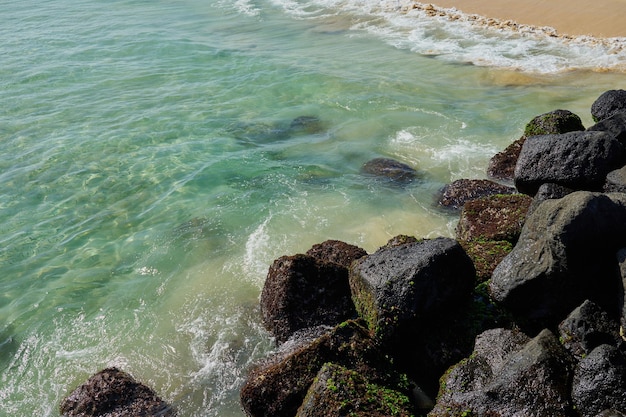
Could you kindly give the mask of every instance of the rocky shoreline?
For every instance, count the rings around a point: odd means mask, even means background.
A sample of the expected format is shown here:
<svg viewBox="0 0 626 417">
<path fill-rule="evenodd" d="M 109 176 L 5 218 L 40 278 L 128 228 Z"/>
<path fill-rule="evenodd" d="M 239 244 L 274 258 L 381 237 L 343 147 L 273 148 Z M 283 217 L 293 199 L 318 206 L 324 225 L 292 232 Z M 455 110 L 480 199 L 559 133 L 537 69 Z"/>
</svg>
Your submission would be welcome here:
<svg viewBox="0 0 626 417">
<path fill-rule="evenodd" d="M 277 349 L 251 369 L 240 392 L 241 406 L 248 417 L 387 416 L 624 416 L 626 412 L 626 345 L 624 341 L 626 269 L 626 90 L 609 90 L 590 106 L 595 125 L 585 129 L 577 115 L 560 108 L 530 120 L 521 138 L 491 160 L 488 170 L 491 180 L 459 180 L 442 189 L 438 204 L 460 213 L 455 238 L 418 239 L 401 234 L 371 254 L 352 244 L 331 240 L 313 246 L 307 253 L 280 257 L 270 266 L 260 301 L 263 324 L 276 340 Z M 92 377 L 60 403 L 62 416 L 175 416 L 176 408 L 163 402 L 154 392 L 118 369 L 106 369 Z M 364 173 L 402 184 L 415 178 L 411 168 L 392 160 L 378 160 L 364 167 Z"/>
</svg>

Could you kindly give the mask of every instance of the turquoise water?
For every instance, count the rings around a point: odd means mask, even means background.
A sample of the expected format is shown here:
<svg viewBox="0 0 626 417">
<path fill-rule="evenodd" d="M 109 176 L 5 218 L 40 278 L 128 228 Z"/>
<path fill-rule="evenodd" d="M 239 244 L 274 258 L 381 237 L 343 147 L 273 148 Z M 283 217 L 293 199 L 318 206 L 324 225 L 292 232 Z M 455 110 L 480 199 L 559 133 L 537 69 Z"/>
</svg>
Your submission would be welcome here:
<svg viewBox="0 0 626 417">
<path fill-rule="evenodd" d="M 590 126 L 589 106 L 605 89 L 626 88 L 626 74 L 618 71 L 626 57 L 595 46 L 490 32 L 399 12 L 399 2 L 192 0 L 164 1 L 28 0 L 17 2 L 1 1 L 0 42 L 0 295 L 0 416 L 57 416 L 60 399 L 95 372 L 107 366 L 118 366 L 155 388 L 162 397 L 178 406 L 180 416 L 242 416 L 237 395 L 248 366 L 273 349 L 272 341 L 260 326 L 258 299 L 269 264 L 280 255 L 299 253 L 326 239 L 340 239 L 372 251 L 398 233 L 422 237 L 453 236 L 456 216 L 438 209 L 432 201 L 439 187 L 458 178 L 484 178 L 488 158 L 519 137 L 526 122 L 536 115 L 562 107 L 575 112 Z M 359 174 L 362 163 L 379 156 L 395 158 L 417 168 L 422 178 L 406 188 L 392 187 Z M 317 129 L 294 128 L 292 121 L 302 116 L 314 118 Z"/>
</svg>

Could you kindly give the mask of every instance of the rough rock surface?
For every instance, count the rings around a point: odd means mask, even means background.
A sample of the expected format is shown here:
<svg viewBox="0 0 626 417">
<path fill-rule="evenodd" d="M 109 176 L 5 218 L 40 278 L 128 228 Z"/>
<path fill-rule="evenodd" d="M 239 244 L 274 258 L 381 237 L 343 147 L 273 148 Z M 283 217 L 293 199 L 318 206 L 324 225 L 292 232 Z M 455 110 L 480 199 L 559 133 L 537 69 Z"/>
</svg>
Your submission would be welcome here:
<svg viewBox="0 0 626 417">
<path fill-rule="evenodd" d="M 619 169 L 609 172 L 606 177 L 605 183 L 603 187 L 603 192 L 626 192 L 626 166 Z"/>
<path fill-rule="evenodd" d="M 491 240 L 516 242 L 525 219 L 527 211 L 532 201 L 529 196 L 520 194 L 511 194 L 486 197 L 467 202 L 463 208 L 456 229 L 456 239 L 465 241 L 478 240 Z"/>
<path fill-rule="evenodd" d="M 384 416 L 410 417 L 414 415 L 412 404 L 408 396 L 404 393 L 379 385 L 369 382 L 367 375 L 361 374 L 339 365 L 328 363 L 322 367 L 308 391 L 302 405 L 297 412 L 296 417 L 315 417 L 346 416 L 361 417 Z"/>
<path fill-rule="evenodd" d="M 362 167 L 362 172 L 371 175 L 378 177 L 385 178 L 399 184 L 404 184 L 412 182 L 417 176 L 417 171 L 408 165 L 393 159 L 387 158 L 375 158 L 365 163 Z"/>
<path fill-rule="evenodd" d="M 456 237 L 474 263 L 477 281 L 482 282 L 487 281 L 495 268 L 512 249 L 518 238 L 529 207 L 533 199 L 528 196 L 520 194 L 510 194 L 485 197 L 467 202 L 462 209 L 456 229 Z"/>
<path fill-rule="evenodd" d="M 260 301 L 263 324 L 274 336 L 278 342 L 284 342 L 295 332 L 303 328 L 312 327 L 324 324 L 332 326 L 354 317 L 356 313 L 351 298 L 351 294 L 348 279 L 348 269 L 334 262 L 323 262 L 309 255 L 299 254 L 291 256 L 284 256 L 274 261 L 269 270 L 261 295 Z"/>
<path fill-rule="evenodd" d="M 511 194 L 515 192 L 514 188 L 509 186 L 503 185 L 490 180 L 478 179 L 459 179 L 443 187 L 438 202 L 441 206 L 456 209 L 461 208 L 467 202 L 478 198 L 496 194 Z"/>
<path fill-rule="evenodd" d="M 621 285 L 616 255 L 619 248 L 626 246 L 626 195 L 619 193 L 605 194 L 586 192 L 575 192 L 561 199 L 545 201 L 527 218 L 516 246 L 503 260 L 494 271 L 489 287 L 492 297 L 515 315 L 521 322 L 536 328 L 553 328 L 586 299 L 590 299 L 610 313 L 616 312 L 617 301 L 615 297 L 620 291 Z"/>
<path fill-rule="evenodd" d="M 63 400 L 60 405 L 60 411 L 63 416 L 70 417 L 122 417 L 155 416 L 170 417 L 175 415 L 174 408 L 159 398 L 152 389 L 135 380 L 132 376 L 116 368 L 107 368 L 95 374 Z"/>
<path fill-rule="evenodd" d="M 558 109 L 535 117 L 526 125 L 523 136 L 511 144 L 503 151 L 493 156 L 490 161 L 488 166 L 487 173 L 490 177 L 495 178 L 500 180 L 513 181 L 514 169 L 523 144 L 527 137 L 536 135 L 557 134 L 565 133 L 573 131 L 583 131 L 584 127 L 579 116 L 567 110 Z"/>
<path fill-rule="evenodd" d="M 557 135 L 545 135 L 528 137 L 523 146 L 515 170 L 514 179 L 516 188 L 522 193 L 534 195 L 543 183 L 553 183 L 578 190 L 596 191 L 601 190 L 608 173 L 623 166 L 626 162 L 624 148 L 618 140 L 611 135 L 605 132 L 585 131 L 587 132 L 573 132 Z"/>
<path fill-rule="evenodd" d="M 613 346 L 604 344 L 597 347 L 587 356 L 578 363 L 574 375 L 572 387 L 572 399 L 581 415 L 585 417 L 592 417 L 606 409 L 613 408 L 619 410 L 626 410 L 626 359 L 623 353 Z"/>
<path fill-rule="evenodd" d="M 552 332 L 545 330 L 528 342 L 526 337 L 511 331 L 500 329 L 488 331 L 477 338 L 475 350 L 471 356 L 454 367 L 442 378 L 442 387 L 435 408 L 429 413 L 429 417 L 471 415 L 476 416 L 565 416 L 573 414 L 570 398 L 570 385 L 574 363 Z"/>
<path fill-rule="evenodd" d="M 388 248 L 384 247 L 372 254 L 359 259 L 351 265 L 349 277 L 354 303 L 361 317 L 365 319 L 377 338 L 384 340 L 391 337 L 398 329 L 414 327 L 415 322 L 449 309 L 455 304 L 468 298 L 474 282 L 475 270 L 471 261 L 463 249 L 455 240 L 447 238 L 435 238 Z"/>
<path fill-rule="evenodd" d="M 330 262 L 338 264 L 345 268 L 349 268 L 352 262 L 357 259 L 368 254 L 366 251 L 360 247 L 336 240 L 329 240 L 312 246 L 305 254 L 324 262 Z"/>
<path fill-rule="evenodd" d="M 609 90 L 600 95 L 594 102 L 591 107 L 591 111 L 592 117 L 595 122 L 598 122 L 608 118 L 619 112 L 626 110 L 626 90 L 618 89 L 620 90 Z"/>
<path fill-rule="evenodd" d="M 308 390 L 323 365 L 330 362 L 340 365 L 363 375 L 367 375 L 371 383 L 382 385 L 398 383 L 398 378 L 384 354 L 380 351 L 366 329 L 356 322 L 349 321 L 336 327 L 310 342 L 292 344 L 288 341 L 272 356 L 267 358 L 250 371 L 240 393 L 241 403 L 247 415 L 255 417 L 293 417 L 302 403 Z"/>
<path fill-rule="evenodd" d="M 607 118 L 588 128 L 587 130 L 592 131 L 604 131 L 610 134 L 620 141 L 624 145 L 626 146 L 626 108 L 619 112 L 618 112 Z"/>
<path fill-rule="evenodd" d="M 622 342 L 619 333 L 619 325 L 618 320 L 611 318 L 607 312 L 591 301 L 585 300 L 582 304 L 570 313 L 568 317 L 559 324 L 558 328 L 561 341 L 565 348 L 578 359 L 580 359 L 589 354 L 593 349 L 602 344 L 608 344 L 617 345 Z"/>
<path fill-rule="evenodd" d="M 567 195 L 575 191 L 570 188 L 565 187 L 557 184 L 551 183 L 543 183 L 539 188 L 537 192 L 534 197 L 530 207 L 529 207 L 527 215 L 530 215 L 543 201 L 563 198 Z"/>
</svg>

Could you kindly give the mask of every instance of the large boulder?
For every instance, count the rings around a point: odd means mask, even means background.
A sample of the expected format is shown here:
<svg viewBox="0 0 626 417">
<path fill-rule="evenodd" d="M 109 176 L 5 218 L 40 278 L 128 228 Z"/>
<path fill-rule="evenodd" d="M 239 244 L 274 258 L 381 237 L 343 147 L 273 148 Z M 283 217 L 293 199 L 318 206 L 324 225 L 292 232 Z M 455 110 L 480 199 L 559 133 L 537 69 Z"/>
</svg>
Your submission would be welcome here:
<svg viewBox="0 0 626 417">
<path fill-rule="evenodd" d="M 473 261 L 476 271 L 477 282 L 482 282 L 489 279 L 494 269 L 511 250 L 518 238 L 529 207 L 533 199 L 527 195 L 519 194 L 508 194 L 484 197 L 467 202 L 462 209 L 456 229 L 456 238 Z"/>
<path fill-rule="evenodd" d="M 519 194 L 511 194 L 486 197 L 471 201 L 465 204 L 456 227 L 456 238 L 463 241 L 482 240 L 490 240 L 516 242 L 520 233 L 529 207 L 532 201 L 530 196 Z"/>
<path fill-rule="evenodd" d="M 490 177 L 495 178 L 500 180 L 513 181 L 514 173 L 514 169 L 522 147 L 527 137 L 531 136 L 551 134 L 558 134 L 576 131 L 583 131 L 584 127 L 579 116 L 567 110 L 563 110 L 559 109 L 539 115 L 533 118 L 526 126 L 522 137 L 511 144 L 503 151 L 493 156 L 489 162 L 487 173 Z"/>
<path fill-rule="evenodd" d="M 294 341 L 286 341 L 277 352 L 257 364 L 248 374 L 240 393 L 241 404 L 247 416 L 254 417 L 293 417 L 302 404 L 307 392 L 325 363 L 333 363 L 363 375 L 367 375 L 371 383 L 390 387 L 401 386 L 400 377 L 395 372 L 387 357 L 379 349 L 367 330 L 359 322 L 349 321 L 320 334 Z M 293 338 L 298 338 L 300 333 L 296 333 Z"/>
<path fill-rule="evenodd" d="M 408 396 L 404 393 L 382 385 L 374 384 L 369 381 L 368 376 L 335 364 L 327 363 L 321 369 L 317 375 L 295 417 L 313 417 L 346 416 L 361 417 L 384 416 L 411 417 L 415 415 L 414 408 Z"/>
<path fill-rule="evenodd" d="M 274 261 L 270 268 L 262 290 L 260 303 L 263 323 L 264 327 L 281 343 L 288 339 L 293 333 L 304 328 L 322 325 L 335 325 L 356 316 L 356 312 L 351 297 L 347 268 L 335 262 L 325 262 L 315 257 L 303 254 L 284 256 Z M 340 254 L 336 254 L 328 258 L 344 262 Z"/>
<path fill-rule="evenodd" d="M 570 398 L 570 383 L 573 372 L 573 360 L 561 345 L 555 335 L 548 330 L 544 330 L 531 340 L 524 335 L 509 330 L 495 329 L 481 334 L 476 340 L 476 347 L 471 356 L 450 369 L 442 378 L 440 393 L 434 408 L 428 415 L 432 417 L 469 415 L 474 416 L 567 416 L 573 414 Z"/>
<path fill-rule="evenodd" d="M 597 122 L 608 118 L 619 112 L 626 110 L 626 90 L 618 89 L 620 90 L 609 90 L 600 95 L 594 102 L 591 107 L 591 114 L 594 121 Z"/>
<path fill-rule="evenodd" d="M 129 374 L 116 368 L 107 368 L 90 377 L 86 382 L 78 387 L 60 403 L 60 414 L 66 417 L 122 417 L 155 416 L 170 417 L 175 415 L 175 409 L 157 396 L 152 389 L 137 381 Z"/>
<path fill-rule="evenodd" d="M 374 253 L 354 262 L 350 270 L 350 281 L 355 305 L 360 316 L 365 319 L 374 336 L 399 366 L 412 377 L 428 395 L 436 395 L 437 379 L 445 369 L 468 354 L 477 331 L 469 324 L 470 318 L 464 314 L 470 311 L 472 290 L 475 280 L 475 270 L 472 262 L 458 242 L 449 238 L 438 238 L 391 246 L 384 246 Z"/>
<path fill-rule="evenodd" d="M 551 135 L 532 136 L 525 141 L 515 168 L 515 186 L 520 192 L 531 195 L 535 194 L 540 186 L 545 183 L 553 183 L 579 190 L 597 191 L 601 190 L 608 172 L 623 166 L 626 162 L 626 151 L 620 142 L 613 136 L 606 132 L 590 131 Z"/>
<path fill-rule="evenodd" d="M 619 322 L 616 318 L 612 317 L 604 310 L 596 304 L 586 299 L 582 304 L 570 313 L 568 317 L 559 324 L 558 328 L 561 342 L 570 353 L 579 360 L 587 355 L 594 349 L 602 344 L 610 344 L 616 346 L 622 342 L 619 333 Z"/>
<path fill-rule="evenodd" d="M 490 180 L 480 179 L 459 179 L 443 187 L 440 193 L 438 200 L 439 205 L 449 208 L 457 209 L 462 207 L 467 202 L 479 198 L 491 195 L 502 194 L 511 194 L 515 192 L 515 188 L 501 184 Z"/>
<path fill-rule="evenodd" d="M 349 279 L 354 303 L 360 316 L 366 320 L 375 337 L 383 341 L 398 336 L 403 337 L 402 332 L 415 328 L 415 324 L 450 310 L 458 303 L 468 298 L 474 283 L 475 269 L 470 259 L 457 241 L 449 238 L 435 238 L 392 247 L 383 247 L 374 253 L 355 261 L 350 269 Z"/>
<path fill-rule="evenodd" d="M 411 182 L 417 178 L 417 171 L 409 165 L 390 158 L 376 158 L 367 162 L 362 166 L 361 171 L 366 174 L 391 181 L 391 182 L 403 185 Z"/>
<path fill-rule="evenodd" d="M 621 283 L 616 255 L 619 248 L 626 246 L 626 194 L 618 193 L 605 194 L 586 192 L 575 192 L 561 199 L 545 201 L 527 218 L 516 246 L 494 270 L 489 288 L 492 298 L 514 314 L 519 321 L 535 329 L 544 327 L 553 328 L 587 298 L 612 314 L 617 315 L 618 297 L 621 292 Z"/>
<path fill-rule="evenodd" d="M 621 351 L 613 346 L 604 344 L 597 347 L 587 356 L 581 359 L 576 368 L 574 375 L 572 387 L 572 399 L 580 415 L 584 417 L 592 417 L 606 409 L 626 410 L 626 359 Z"/>
</svg>

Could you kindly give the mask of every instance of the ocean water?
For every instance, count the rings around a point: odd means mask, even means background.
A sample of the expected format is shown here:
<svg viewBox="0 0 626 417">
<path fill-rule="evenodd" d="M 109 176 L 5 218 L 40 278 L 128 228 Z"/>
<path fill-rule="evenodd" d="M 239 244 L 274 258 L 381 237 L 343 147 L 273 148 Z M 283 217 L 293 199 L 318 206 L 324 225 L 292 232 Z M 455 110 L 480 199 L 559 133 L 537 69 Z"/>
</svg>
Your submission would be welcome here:
<svg viewBox="0 0 626 417">
<path fill-rule="evenodd" d="M 116 365 L 146 383 L 179 409 L 179 416 L 242 416 L 238 393 L 250 365 L 273 349 L 272 340 L 260 325 L 258 299 L 269 266 L 277 257 L 306 251 L 312 245 L 328 239 L 339 239 L 373 251 L 398 233 L 422 237 L 453 236 L 457 215 L 437 208 L 434 197 L 443 185 L 458 178 L 484 178 L 488 159 L 520 136 L 525 124 L 536 115 L 556 109 L 572 110 L 590 127 L 590 105 L 604 90 L 626 87 L 626 53 L 615 46 L 581 40 L 567 41 L 531 34 L 515 34 L 429 18 L 416 11 L 406 12 L 404 1 L 188 0 L 23 0 L 1 1 L 0 38 L 0 289 L 0 416 L 58 416 L 60 400 L 99 369 Z M 408 186 L 397 187 L 360 174 L 361 165 L 375 157 L 391 157 L 417 168 L 421 178 Z"/>
</svg>

